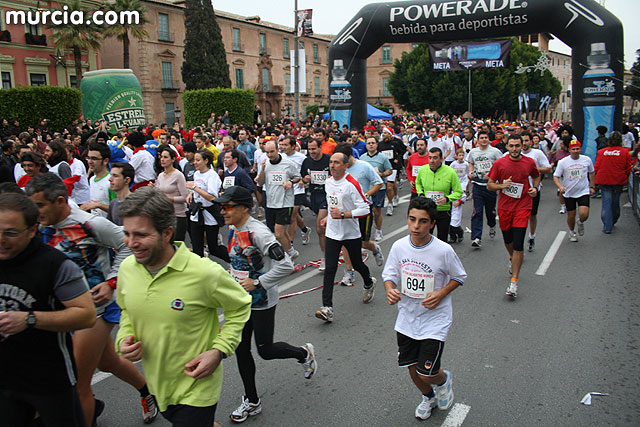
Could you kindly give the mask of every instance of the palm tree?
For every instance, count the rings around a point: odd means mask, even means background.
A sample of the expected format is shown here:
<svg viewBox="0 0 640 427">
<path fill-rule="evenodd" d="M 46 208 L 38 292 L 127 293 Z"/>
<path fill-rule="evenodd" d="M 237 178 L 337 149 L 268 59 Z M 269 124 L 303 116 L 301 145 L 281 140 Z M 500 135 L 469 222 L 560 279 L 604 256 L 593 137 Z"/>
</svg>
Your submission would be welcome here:
<svg viewBox="0 0 640 427">
<path fill-rule="evenodd" d="M 92 23 L 88 24 L 86 22 L 81 24 L 67 24 L 51 26 L 53 33 L 52 35 L 54 47 L 62 49 L 72 49 L 75 64 L 76 82 L 78 89 L 82 78 L 82 50 L 92 50 L 96 51 L 100 49 L 102 38 L 100 34 L 100 27 Z M 82 7 L 81 0 L 68 0 L 65 2 L 61 2 L 61 6 L 67 5 L 70 14 L 74 11 L 84 11 L 85 15 L 89 12 Z"/>
<path fill-rule="evenodd" d="M 147 11 L 143 4 L 138 0 L 115 0 L 115 2 L 109 4 L 108 9 L 117 13 L 124 11 L 134 11 L 138 12 L 139 20 L 137 24 L 133 23 L 129 24 L 125 23 L 108 27 L 105 32 L 105 36 L 116 36 L 118 40 L 121 40 L 123 44 L 123 68 L 127 69 L 130 68 L 129 48 L 130 44 L 129 33 L 134 38 L 141 41 L 150 36 L 144 26 L 148 21 L 144 15 Z"/>
</svg>

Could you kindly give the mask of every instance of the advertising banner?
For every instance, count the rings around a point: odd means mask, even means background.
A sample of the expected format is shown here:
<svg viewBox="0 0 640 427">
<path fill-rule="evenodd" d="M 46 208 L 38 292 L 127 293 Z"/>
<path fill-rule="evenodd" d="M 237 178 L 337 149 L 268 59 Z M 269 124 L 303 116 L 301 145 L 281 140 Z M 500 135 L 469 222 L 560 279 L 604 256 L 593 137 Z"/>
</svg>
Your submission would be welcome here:
<svg viewBox="0 0 640 427">
<path fill-rule="evenodd" d="M 299 10 L 295 13 L 297 13 L 297 37 L 308 36 L 313 36 L 312 23 L 312 9 L 308 9 L 306 10 Z"/>
<path fill-rule="evenodd" d="M 488 68 L 507 68 L 509 64 L 511 40 L 500 40 L 476 42 L 432 43 L 429 46 L 433 71 L 453 71 L 481 69 Z"/>
<path fill-rule="evenodd" d="M 299 93 L 306 93 L 306 57 L 304 49 L 299 49 L 298 53 L 299 57 L 298 78 L 299 76 Z M 295 51 L 291 49 L 290 54 L 290 73 L 291 77 L 290 82 L 290 92 L 293 93 L 295 92 L 295 82 L 296 78 L 295 67 Z"/>
</svg>

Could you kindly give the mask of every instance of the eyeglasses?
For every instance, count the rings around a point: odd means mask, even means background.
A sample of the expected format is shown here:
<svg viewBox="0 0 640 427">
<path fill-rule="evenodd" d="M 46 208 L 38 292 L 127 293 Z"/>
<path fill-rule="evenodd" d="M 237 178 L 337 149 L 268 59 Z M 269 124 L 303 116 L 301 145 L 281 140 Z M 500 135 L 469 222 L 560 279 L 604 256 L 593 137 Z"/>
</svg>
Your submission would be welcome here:
<svg viewBox="0 0 640 427">
<path fill-rule="evenodd" d="M 103 159 L 100 157 L 90 156 L 89 155 L 88 160 L 97 161 L 99 161 Z"/>
<path fill-rule="evenodd" d="M 21 231 L 13 230 L 0 230 L 0 236 L 1 236 L 7 239 L 14 239 L 18 237 L 23 233 L 29 229 L 31 227 L 27 227 Z"/>
<path fill-rule="evenodd" d="M 221 209 L 223 212 L 227 212 L 238 206 L 242 206 L 238 204 L 229 205 L 231 204 L 227 204 L 225 205 L 221 205 Z"/>
</svg>

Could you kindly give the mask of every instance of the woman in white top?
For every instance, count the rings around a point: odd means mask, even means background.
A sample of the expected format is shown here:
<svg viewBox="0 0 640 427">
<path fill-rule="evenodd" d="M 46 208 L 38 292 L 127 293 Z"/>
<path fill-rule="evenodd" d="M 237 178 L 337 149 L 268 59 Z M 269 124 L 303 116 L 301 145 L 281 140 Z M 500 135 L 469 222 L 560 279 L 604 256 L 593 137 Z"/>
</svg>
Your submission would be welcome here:
<svg viewBox="0 0 640 427">
<path fill-rule="evenodd" d="M 207 149 L 197 151 L 193 159 L 196 170 L 193 181 L 186 182 L 187 188 L 193 191 L 186 197 L 190 212 L 189 229 L 193 252 L 201 256 L 204 256 L 204 237 L 206 232 L 206 240 L 211 254 L 229 263 L 229 257 L 226 247 L 218 244 L 218 235 L 220 224 L 224 222 L 219 212 L 219 207 L 214 205 L 212 200 L 218 197 L 221 186 L 221 181 L 216 171 L 212 168 L 213 160 L 213 154 Z"/>
<path fill-rule="evenodd" d="M 176 154 L 170 146 L 164 145 L 158 149 L 158 155 L 159 163 L 163 171 L 159 174 L 155 185 L 161 191 L 173 202 L 177 222 L 173 240 L 184 241 L 186 233 L 187 224 L 186 209 L 186 200 L 188 193 L 185 176 L 173 166 L 176 160 Z"/>
<path fill-rule="evenodd" d="M 89 182 L 85 165 L 81 160 L 75 158 L 74 155 L 76 148 L 71 144 L 66 144 L 65 146 L 67 153 L 67 162 L 70 167 L 72 176 L 76 175 L 80 177 L 78 181 L 74 183 L 71 199 L 77 204 L 80 205 L 91 201 Z"/>
</svg>

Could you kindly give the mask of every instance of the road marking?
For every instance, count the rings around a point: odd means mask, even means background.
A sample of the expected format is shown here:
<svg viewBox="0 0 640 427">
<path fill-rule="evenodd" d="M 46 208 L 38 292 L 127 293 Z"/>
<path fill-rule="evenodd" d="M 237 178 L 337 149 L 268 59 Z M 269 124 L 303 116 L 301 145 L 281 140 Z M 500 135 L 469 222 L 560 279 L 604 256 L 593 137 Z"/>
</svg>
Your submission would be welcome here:
<svg viewBox="0 0 640 427">
<path fill-rule="evenodd" d="M 113 374 L 108 372 L 96 371 L 92 378 L 91 384 L 92 386 L 112 376 Z M 133 363 L 135 364 L 133 365 L 137 365 L 142 361 L 137 361 Z"/>
<path fill-rule="evenodd" d="M 552 244 L 541 263 L 535 274 L 538 275 L 545 275 L 547 271 L 554 259 L 567 233 L 566 231 L 560 231 L 556 237 Z"/>
<path fill-rule="evenodd" d="M 448 415 L 442 425 L 442 427 L 458 427 L 462 425 L 466 417 L 470 410 L 470 406 L 460 403 L 456 403 L 450 411 Z"/>
</svg>

